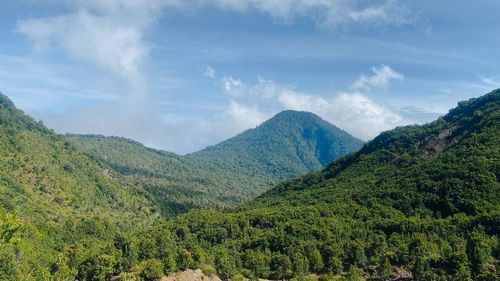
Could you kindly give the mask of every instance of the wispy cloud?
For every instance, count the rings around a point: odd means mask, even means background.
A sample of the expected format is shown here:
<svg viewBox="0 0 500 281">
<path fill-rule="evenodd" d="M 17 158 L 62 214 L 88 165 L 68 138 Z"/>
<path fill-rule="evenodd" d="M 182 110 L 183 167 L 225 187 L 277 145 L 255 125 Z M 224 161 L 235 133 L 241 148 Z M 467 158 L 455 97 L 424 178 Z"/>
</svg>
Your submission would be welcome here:
<svg viewBox="0 0 500 281">
<path fill-rule="evenodd" d="M 366 1 L 352 0 L 246 0 L 207 0 L 203 3 L 215 5 L 220 8 L 244 12 L 250 10 L 255 10 L 266 13 L 283 22 L 288 23 L 292 22 L 296 17 L 308 17 L 313 19 L 318 25 L 331 27 L 342 24 L 355 23 L 399 24 L 404 24 L 410 22 L 412 18 L 407 8 L 401 1 L 395 0 L 378 1 L 373 3 L 366 4 Z"/>
<path fill-rule="evenodd" d="M 223 85 L 223 88 L 226 93 L 234 96 L 238 96 L 245 92 L 246 88 L 246 84 L 245 86 L 239 79 L 235 79 L 231 76 L 224 76 L 221 81 Z"/>
<path fill-rule="evenodd" d="M 203 73 L 204 76 L 214 79 L 212 78 L 215 78 L 215 70 L 210 66 L 206 66 L 205 71 Z"/>
<path fill-rule="evenodd" d="M 259 76 L 256 84 L 248 85 L 237 79 L 225 77 L 223 81 L 224 91 L 235 99 L 240 107 L 251 106 L 254 112 L 260 112 L 258 116 L 271 115 L 285 109 L 309 111 L 319 115 L 326 120 L 360 138 L 366 140 L 373 138 L 382 131 L 390 129 L 400 125 L 405 125 L 413 122 L 400 114 L 384 106 L 377 103 L 358 90 L 351 92 L 340 92 L 332 94 L 330 98 L 296 91 L 292 85 L 283 85 Z M 379 68 L 373 68 L 374 75 L 365 79 L 361 88 L 365 88 L 369 85 L 379 87 L 388 85 L 391 78 L 403 77 L 386 65 Z M 238 114 L 232 117 L 238 118 Z"/>
<path fill-rule="evenodd" d="M 113 84 L 119 84 L 115 90 L 106 83 L 106 92 L 97 86 L 88 86 L 88 91 L 79 93 L 74 87 L 62 87 L 68 93 L 79 98 L 87 96 L 97 101 L 100 96 L 103 101 L 76 106 L 66 106 L 66 110 L 40 109 L 35 115 L 43 118 L 58 132 L 100 133 L 108 135 L 119 135 L 138 139 L 148 145 L 183 152 L 188 152 L 222 140 L 259 123 L 286 108 L 313 111 L 333 123 L 365 139 L 372 137 L 375 131 L 389 128 L 400 120 L 398 115 L 372 101 L 360 93 L 337 93 L 328 98 L 296 91 L 293 85 L 283 84 L 259 77 L 256 84 L 246 84 L 237 77 L 216 75 L 214 67 L 207 65 L 202 74 L 219 82 L 222 90 L 230 98 L 225 107 L 215 109 L 211 118 L 191 116 L 173 116 L 156 97 L 148 96 L 148 78 L 143 70 L 155 45 L 146 39 L 146 34 L 160 20 L 165 9 L 172 8 L 184 11 L 196 11 L 208 6 L 242 13 L 258 12 L 270 15 L 279 23 L 291 24 L 298 18 L 313 20 L 319 27 L 334 28 L 340 25 L 359 24 L 376 24 L 400 25 L 408 22 L 411 17 L 403 1 L 383 0 L 374 3 L 358 0 L 152 0 L 145 1 L 129 0 L 44 0 L 67 6 L 61 14 L 37 18 L 26 18 L 18 21 L 17 30 L 31 40 L 36 54 L 63 54 L 84 65 L 98 68 L 113 75 Z M 368 123 L 365 127 L 352 121 L 357 116 Z M 165 78 L 165 84 L 180 83 Z M 360 128 L 369 128 L 364 135 Z M 48 95 L 47 87 L 41 95 Z M 329 111 L 339 111 L 337 116 Z M 64 78 L 58 83 L 67 83 Z M 364 86 L 372 86 L 369 81 Z"/>
<path fill-rule="evenodd" d="M 133 83 L 140 84 L 142 79 L 140 68 L 148 57 L 153 45 L 144 40 L 144 32 L 160 18 L 162 9 L 167 5 L 175 5 L 175 2 L 161 0 L 141 1 L 125 0 L 121 1 L 115 0 L 106 1 L 92 0 L 85 1 L 81 0 L 73 1 L 58 1 L 70 7 L 70 12 L 56 16 L 22 20 L 18 22 L 17 30 L 26 36 L 32 41 L 37 52 L 62 51 L 74 59 L 96 65 L 122 76 Z"/>
<path fill-rule="evenodd" d="M 491 77 L 486 77 L 480 76 L 479 78 L 480 80 L 484 85 L 496 88 L 500 88 L 500 80 L 496 80 L 495 78 Z"/>
<path fill-rule="evenodd" d="M 351 89 L 358 90 L 362 89 L 369 90 L 374 87 L 378 88 L 382 88 L 387 86 L 391 80 L 401 80 L 405 77 L 403 75 L 395 71 L 390 67 L 386 65 L 382 65 L 379 67 L 372 67 L 373 75 L 367 76 L 363 74 L 351 85 Z"/>
<path fill-rule="evenodd" d="M 73 1 L 65 0 L 52 0 L 69 6 L 70 12 L 56 16 L 20 20 L 17 30 L 33 41 L 36 51 L 47 51 L 55 48 L 63 51 L 72 58 L 94 64 L 126 77 L 137 83 L 140 79 L 140 67 L 148 57 L 154 45 L 144 39 L 144 32 L 160 19 L 165 8 L 177 8 L 183 10 L 197 10 L 204 6 L 214 6 L 221 9 L 243 12 L 254 10 L 269 14 L 274 17 L 288 23 L 293 21 L 296 17 L 308 17 L 325 26 L 333 26 L 341 24 L 373 22 L 388 24 L 399 24 L 404 23 L 410 18 L 404 4 L 397 0 L 387 0 L 375 3 L 367 4 L 363 1 L 355 0 L 249 0 L 193 0 L 189 1 L 171 0 L 151 0 L 147 1 L 125 0 L 77 0 Z M 212 68 L 207 67 L 208 75 L 213 75 Z"/>
</svg>

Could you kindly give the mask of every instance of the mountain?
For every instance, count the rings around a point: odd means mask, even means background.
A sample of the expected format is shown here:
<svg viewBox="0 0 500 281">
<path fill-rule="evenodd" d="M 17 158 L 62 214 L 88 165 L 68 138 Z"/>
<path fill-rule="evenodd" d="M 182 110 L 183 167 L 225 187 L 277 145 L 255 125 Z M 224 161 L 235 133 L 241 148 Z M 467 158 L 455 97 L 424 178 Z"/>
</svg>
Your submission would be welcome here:
<svg viewBox="0 0 500 281">
<path fill-rule="evenodd" d="M 138 236 L 168 237 L 177 243 L 173 247 L 183 248 L 197 256 L 193 263 L 202 264 L 210 260 L 222 278 L 232 278 L 241 274 L 251 279 L 258 277 L 279 279 L 295 277 L 299 280 L 309 273 L 320 274 L 323 280 L 499 280 L 500 266 L 500 90 L 461 103 L 446 115 L 429 124 L 400 127 L 383 133 L 368 143 L 359 151 L 332 162 L 323 170 L 283 182 L 249 203 L 225 212 L 199 211 L 181 215 L 164 227 L 147 230 Z"/>
<path fill-rule="evenodd" d="M 110 188 L 126 181 L 128 188 L 114 189 L 125 202 L 115 205 L 107 193 L 99 193 L 96 199 L 111 202 L 108 207 L 109 215 L 99 210 L 78 211 L 76 207 L 61 205 L 62 215 L 49 221 L 20 215 L 27 223 L 20 229 L 17 221 L 0 209 L 0 280 L 159 280 L 164 274 L 198 268 L 207 276 L 216 274 L 223 279 L 244 280 L 260 277 L 277 280 L 291 279 L 302 280 L 330 280 L 499 280 L 500 265 L 500 89 L 480 97 L 462 102 L 446 115 L 429 124 L 400 127 L 381 134 L 358 151 L 331 162 L 325 169 L 282 182 L 248 203 L 224 211 L 208 210 L 192 210 L 169 221 L 160 220 L 128 229 L 120 218 L 137 219 L 127 215 L 130 211 L 147 222 L 156 214 L 148 204 L 151 193 L 132 183 L 133 177 L 122 177 L 111 170 L 112 178 L 104 177 Z M 51 156 L 70 154 L 64 149 L 65 138 L 54 134 L 8 106 L 0 111 L 0 123 L 4 158 L 27 153 Z M 11 198 L 19 198 L 8 209 L 29 212 L 29 198 L 45 198 L 16 189 L 15 182 L 25 182 L 33 168 L 14 173 L 16 167 L 41 166 L 23 164 L 22 157 L 13 161 L 3 161 L 1 166 L 10 168 L 1 174 L 11 176 L 10 193 L 1 194 L 3 206 Z M 84 173 L 64 169 L 61 156 L 49 161 L 55 175 L 75 177 L 79 175 L 90 184 L 100 178 L 102 173 L 94 173 L 93 167 L 109 167 L 75 148 L 73 154 L 89 161 L 83 166 L 75 166 Z M 31 145 L 37 145 L 37 150 L 26 145 L 25 140 L 34 136 L 41 136 Z M 66 211 L 76 210 L 76 217 L 66 217 Z M 134 209 L 129 207 L 131 203 L 140 204 Z M 118 216 L 121 209 L 125 216 Z M 53 204 L 62 204 L 55 199 Z M 49 209 L 50 204 L 41 205 Z"/>
<path fill-rule="evenodd" d="M 46 265 L 64 245 L 76 237 L 93 237 L 110 232 L 114 229 L 126 231 L 147 226 L 157 220 L 158 211 L 148 199 L 142 187 L 130 185 L 126 179 L 106 165 L 82 152 L 63 137 L 46 128 L 41 122 L 37 122 L 16 108 L 6 96 L 0 94 L 0 232 L 0 257 L 10 255 L 1 251 L 5 247 L 3 234 L 10 231 L 4 221 L 5 216 L 8 223 L 13 218 L 5 213 L 16 214 L 24 223 L 22 238 L 17 244 L 15 254 L 21 268 L 28 273 L 33 269 L 33 261 L 39 261 Z M 5 273 L 1 270 L 4 259 L 0 258 L 0 281 Z"/>
<path fill-rule="evenodd" d="M 254 129 L 250 129 L 232 138 L 213 146 L 208 147 L 198 152 L 189 155 L 189 157 L 214 160 L 224 160 L 227 164 L 227 169 L 238 171 L 243 171 L 249 174 L 261 172 L 274 175 L 280 180 L 289 178 L 326 167 L 331 161 L 349 153 L 359 150 L 364 143 L 312 113 L 287 110 L 276 115 Z"/>
<path fill-rule="evenodd" d="M 135 141 L 118 137 L 107 137 L 96 135 L 66 135 L 67 139 L 84 151 L 89 153 L 149 191 L 164 215 L 169 216 L 185 212 L 194 208 L 218 208 L 230 206 L 254 198 L 280 181 L 323 168 L 332 160 L 361 148 L 363 142 L 355 138 L 311 113 L 292 111 L 283 111 L 254 129 L 250 129 L 228 140 L 195 153 L 183 156 L 168 152 L 148 148 Z"/>
</svg>

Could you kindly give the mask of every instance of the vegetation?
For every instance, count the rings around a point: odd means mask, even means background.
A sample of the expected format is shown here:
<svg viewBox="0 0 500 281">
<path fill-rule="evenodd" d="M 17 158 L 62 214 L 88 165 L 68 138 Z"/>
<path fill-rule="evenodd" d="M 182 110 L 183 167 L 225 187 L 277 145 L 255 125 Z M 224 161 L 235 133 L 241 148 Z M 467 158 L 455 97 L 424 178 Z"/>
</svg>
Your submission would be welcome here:
<svg viewBox="0 0 500 281">
<path fill-rule="evenodd" d="M 257 196 L 282 180 L 298 176 L 326 167 L 331 161 L 351 152 L 359 150 L 364 143 L 311 113 L 291 111 L 284 111 L 257 127 L 246 131 L 233 138 L 195 153 L 184 156 L 148 148 L 137 142 L 124 138 L 93 135 L 66 135 L 67 139 L 84 151 L 89 153 L 122 174 L 137 185 L 143 186 L 150 194 L 164 216 L 169 217 L 194 209 L 205 208 L 214 208 L 219 209 L 246 201 Z"/>
<path fill-rule="evenodd" d="M 366 145 L 358 152 L 334 161 L 324 170 L 282 183 L 251 202 L 236 209 L 223 212 L 209 211 L 197 211 L 182 215 L 162 226 L 147 230 L 137 235 L 138 239 L 154 234 L 159 245 L 166 236 L 172 243 L 171 247 L 181 247 L 197 255 L 194 261 L 196 266 L 206 263 L 213 264 L 221 277 L 227 279 L 242 274 L 248 278 L 295 279 L 302 280 L 311 273 L 321 274 L 324 279 L 362 280 L 370 277 L 382 280 L 391 280 L 397 277 L 418 280 L 499 280 L 500 238 L 500 89 L 480 98 L 461 103 L 447 115 L 427 125 L 402 127 L 382 134 Z"/>
<path fill-rule="evenodd" d="M 189 268 L 201 268 L 208 272 L 215 270 L 222 279 L 259 278 L 305 280 L 391 280 L 397 278 L 419 280 L 499 280 L 500 263 L 500 89 L 484 96 L 461 103 L 444 117 L 423 126 L 407 126 L 383 133 L 367 144 L 358 152 L 343 157 L 331 163 L 323 170 L 283 182 L 247 204 L 221 211 L 211 210 L 193 210 L 168 221 L 153 221 L 147 212 L 136 212 L 139 220 L 149 222 L 146 227 L 128 227 L 130 203 L 110 204 L 107 213 L 96 211 L 92 217 L 89 211 L 71 211 L 73 206 L 60 203 L 61 215 L 52 219 L 32 220 L 29 206 L 23 204 L 30 192 L 2 193 L 1 199 L 17 198 L 19 204 L 4 205 L 10 213 L 17 212 L 25 223 L 12 237 L 0 256 L 0 276 L 6 280 L 104 280 L 115 277 L 125 280 L 158 280 L 161 275 Z M 140 186 L 122 190 L 116 196 L 126 195 L 147 208 L 149 192 L 144 197 Z M 75 155 L 87 160 L 89 165 L 78 169 L 89 169 L 100 162 L 75 151 Z M 103 178 L 112 189 L 122 180 L 117 173 L 114 179 Z M 104 193 L 91 204 L 97 205 L 102 200 L 113 201 Z M 65 143 L 63 139 L 48 132 L 57 142 Z M 85 181 L 91 186 L 101 176 Z M 13 218 L 0 209 L 1 218 Z M 39 209 L 50 215 L 49 207 Z M 5 190 L 17 186 L 12 183 Z M 1 134 L 3 139 L 12 134 Z M 119 210 L 124 216 L 115 216 Z M 17 178 L 11 182 L 24 182 Z"/>
<path fill-rule="evenodd" d="M 56 281 L 53 268 L 60 268 L 59 275 L 66 269 L 66 259 L 59 256 L 66 246 L 75 241 L 99 244 L 102 237 L 112 237 L 121 231 L 131 231 L 137 227 L 146 227 L 156 221 L 156 210 L 147 198 L 142 187 L 129 185 L 121 175 L 113 171 L 99 161 L 81 152 L 73 145 L 63 138 L 18 110 L 8 98 L 1 94 L 0 99 L 0 265 L 0 280 L 16 280 L 22 276 L 24 280 L 29 277 Z M 71 275 L 72 267 L 65 272 Z"/>
</svg>

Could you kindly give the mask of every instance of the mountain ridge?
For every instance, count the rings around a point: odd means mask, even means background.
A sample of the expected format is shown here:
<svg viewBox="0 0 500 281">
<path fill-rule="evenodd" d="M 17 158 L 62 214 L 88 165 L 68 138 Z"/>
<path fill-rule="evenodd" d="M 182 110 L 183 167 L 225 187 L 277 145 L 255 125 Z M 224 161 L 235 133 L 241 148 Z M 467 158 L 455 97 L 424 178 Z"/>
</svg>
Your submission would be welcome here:
<svg viewBox="0 0 500 281">
<path fill-rule="evenodd" d="M 500 264 L 500 136 L 500 89 L 461 103 L 446 115 L 431 123 L 400 127 L 380 134 L 357 152 L 342 157 L 329 164 L 327 168 L 285 181 L 246 204 L 227 212 L 199 211 L 179 216 L 172 222 L 172 229 L 184 228 L 188 231 L 185 237 L 194 237 L 207 255 L 214 255 L 217 272 L 225 279 L 241 273 L 248 278 L 258 277 L 276 279 L 302 278 L 310 273 L 321 274 L 325 280 L 498 280 Z"/>
<path fill-rule="evenodd" d="M 196 152 L 184 156 L 169 152 L 148 148 L 136 141 L 117 137 L 107 137 L 96 135 L 66 135 L 66 138 L 83 150 L 90 153 L 119 172 L 148 187 L 154 198 L 166 198 L 166 202 L 159 202 L 165 214 L 175 214 L 186 212 L 189 208 L 179 208 L 179 204 L 189 205 L 194 208 L 224 207 L 245 201 L 258 195 L 283 179 L 294 177 L 324 167 L 325 159 L 333 160 L 341 155 L 360 149 L 362 142 L 311 113 L 288 111 L 279 114 L 253 129 L 247 130 L 230 139 Z"/>
<path fill-rule="evenodd" d="M 346 155 L 330 163 L 325 169 L 282 182 L 250 202 L 221 210 L 192 210 L 167 221 L 159 219 L 150 226 L 142 225 L 133 229 L 115 226 L 129 218 L 126 212 L 121 218 L 114 209 L 92 210 L 85 216 L 66 212 L 48 221 L 27 220 L 16 243 L 0 244 L 0 272 L 12 280 L 22 280 L 20 272 L 29 272 L 38 280 L 56 279 L 77 280 L 158 280 L 165 274 L 197 267 L 208 275 L 216 273 L 223 279 L 262 278 L 277 280 L 290 279 L 302 280 L 319 276 L 323 280 L 451 280 L 482 281 L 499 280 L 500 265 L 500 89 L 480 97 L 462 102 L 448 114 L 429 124 L 400 127 L 381 134 L 357 152 Z M 31 121 L 25 123 L 9 120 L 18 118 L 30 120 L 26 115 L 13 115 L 0 108 L 0 156 L 19 157 L 14 160 L 40 156 L 49 159 L 47 175 L 71 176 L 78 176 L 80 169 L 94 180 L 111 181 L 100 168 L 88 170 L 100 161 L 84 155 L 64 138 L 53 133 L 43 133 L 46 128 Z M 159 194 L 147 189 L 155 182 L 141 181 L 144 175 L 109 172 L 119 182 L 101 186 L 98 190 L 121 191 L 115 197 L 105 192 L 101 197 L 107 202 L 104 206 L 112 206 L 150 218 L 158 215 L 156 198 L 169 190 L 159 188 Z M 0 198 L 9 212 L 19 202 L 33 210 L 27 189 L 14 183 L 27 180 L 15 177 L 11 182 L 2 181 Z M 30 175 L 33 167 L 22 161 L 2 161 L 0 179 L 8 175 Z M 76 156 L 89 160 L 91 165 L 66 166 L 66 154 L 73 150 Z M 103 138 L 101 142 L 121 150 L 138 144 Z M 125 192 L 132 192 L 122 206 L 115 204 Z M 21 168 L 22 173 L 5 173 L 6 167 Z M 216 181 L 220 179 L 198 177 L 200 187 L 207 180 Z M 116 162 L 136 160 L 128 154 L 124 159 L 114 158 Z M 57 206 L 68 200 L 50 200 L 50 204 Z M 4 223 L 4 209 L 0 207 L 0 224 Z M 7 215 L 6 221 L 16 226 L 17 222 Z M 40 152 L 32 145 L 41 145 L 47 149 Z M 56 189 L 48 188 L 49 194 L 58 194 Z M 133 210 L 129 203 L 139 199 Z M 130 186 L 116 189 L 123 182 Z M 146 150 L 141 149 L 134 155 L 139 156 Z M 198 165 L 205 165 L 209 162 L 199 160 Z M 108 210 L 112 216 L 101 216 Z M 91 184 L 86 190 L 96 191 Z M 23 137 L 14 138 L 19 131 Z M 53 182 L 64 182 L 56 177 Z M 161 180 L 178 180 L 174 177 Z"/>
</svg>

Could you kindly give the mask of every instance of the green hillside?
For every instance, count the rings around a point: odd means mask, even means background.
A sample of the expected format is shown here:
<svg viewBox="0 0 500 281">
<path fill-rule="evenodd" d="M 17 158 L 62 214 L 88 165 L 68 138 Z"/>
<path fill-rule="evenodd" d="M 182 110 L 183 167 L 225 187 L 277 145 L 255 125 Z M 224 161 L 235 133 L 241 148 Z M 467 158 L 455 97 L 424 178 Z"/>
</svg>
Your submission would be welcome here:
<svg viewBox="0 0 500 281">
<path fill-rule="evenodd" d="M 312 113 L 308 112 L 301 112 L 288 110 L 282 112 L 255 128 L 246 131 L 230 139 L 213 146 L 208 147 L 201 151 L 188 155 L 193 158 L 212 160 L 224 163 L 226 169 L 249 175 L 263 174 L 265 176 L 271 175 L 280 181 L 289 178 L 326 167 L 333 160 L 352 152 L 359 150 L 364 145 L 362 141 L 353 137 L 346 132 L 341 130 Z"/>
<path fill-rule="evenodd" d="M 83 150 L 89 153 L 149 191 L 166 216 L 184 213 L 193 208 L 218 208 L 246 201 L 257 196 L 282 180 L 305 174 L 308 172 L 321 169 L 334 159 L 361 148 L 362 142 L 311 113 L 291 111 L 284 111 L 256 128 L 248 130 L 233 138 L 195 153 L 184 156 L 148 148 L 137 142 L 124 138 L 93 135 L 66 135 L 67 139 Z"/>
<path fill-rule="evenodd" d="M 460 103 L 445 116 L 429 124 L 403 127 L 383 133 L 363 147 L 360 151 L 333 162 L 324 170 L 284 182 L 237 210 L 220 213 L 212 211 L 199 211 L 180 216 L 163 228 L 146 231 L 141 236 L 168 237 L 193 254 L 195 263 L 212 263 L 223 278 L 229 278 L 241 273 L 250 278 L 260 277 L 278 279 L 295 277 L 299 279 L 312 272 L 322 275 L 323 280 L 358 280 L 362 279 L 381 280 L 498 280 L 500 267 L 500 89 L 479 98 Z M 150 252 L 151 257 L 162 257 Z"/>
<path fill-rule="evenodd" d="M 283 182 L 247 204 L 223 211 L 207 210 L 194 210 L 166 222 L 159 222 L 149 227 L 135 228 L 135 232 L 115 226 L 117 220 L 100 217 L 74 219 L 70 217 L 65 222 L 33 223 L 27 217 L 24 227 L 9 215 L 0 217 L 0 280 L 38 280 L 158 280 L 165 274 L 190 268 L 201 268 L 208 275 L 215 272 L 224 279 L 242 280 L 246 277 L 254 281 L 257 277 L 272 279 L 320 280 L 499 280 L 500 263 L 500 89 L 480 97 L 463 102 L 443 117 L 426 125 L 401 127 L 381 134 L 358 151 L 332 162 L 323 170 Z M 34 240 L 40 246 L 34 251 Z M 146 203 L 141 197 L 132 197 Z M 52 134 L 58 140 L 65 141 Z"/>
<path fill-rule="evenodd" d="M 91 237 L 95 240 L 95 228 L 131 231 L 152 224 L 158 212 L 146 197 L 147 193 L 140 187 L 131 185 L 120 175 L 99 161 L 84 154 L 68 141 L 26 115 L 14 107 L 13 103 L 5 96 L 0 93 L 0 233 L 8 229 L 3 220 L 12 216 L 5 213 L 17 214 L 18 219 L 23 220 L 22 237 L 18 242 L 14 253 L 2 246 L 6 239 L 0 238 L 0 256 L 15 255 L 20 267 L 26 272 L 42 265 L 47 265 L 55 258 L 55 254 L 67 243 L 78 237 Z M 0 257 L 0 264 L 5 260 Z M 0 269 L 0 276 L 4 275 Z"/>
</svg>

